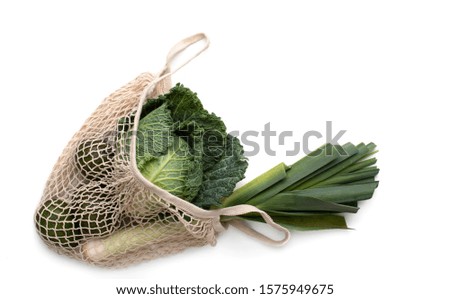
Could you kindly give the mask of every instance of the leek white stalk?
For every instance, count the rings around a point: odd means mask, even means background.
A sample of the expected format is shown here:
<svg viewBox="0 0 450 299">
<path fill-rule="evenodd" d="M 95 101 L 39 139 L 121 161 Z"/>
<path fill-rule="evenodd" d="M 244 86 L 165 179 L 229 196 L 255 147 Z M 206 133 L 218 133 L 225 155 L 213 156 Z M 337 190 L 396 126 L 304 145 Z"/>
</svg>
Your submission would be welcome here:
<svg viewBox="0 0 450 299">
<path fill-rule="evenodd" d="M 173 221 L 166 221 L 168 222 L 152 223 L 145 226 L 141 226 L 123 229 L 115 232 L 108 237 L 88 240 L 82 247 L 82 253 L 85 258 L 91 261 L 96 262 L 106 259 L 110 257 L 120 255 L 129 252 L 134 251 L 151 244 L 156 244 L 169 238 L 173 238 L 178 233 L 182 233 L 185 229 L 182 223 Z"/>
</svg>

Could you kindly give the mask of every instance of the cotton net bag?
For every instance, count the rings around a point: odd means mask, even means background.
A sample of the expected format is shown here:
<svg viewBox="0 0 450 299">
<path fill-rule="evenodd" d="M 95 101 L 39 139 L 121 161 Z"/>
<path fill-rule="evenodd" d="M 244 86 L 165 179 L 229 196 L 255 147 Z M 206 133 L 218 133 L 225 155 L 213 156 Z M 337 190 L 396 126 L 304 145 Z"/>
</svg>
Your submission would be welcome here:
<svg viewBox="0 0 450 299">
<path fill-rule="evenodd" d="M 252 206 L 244 205 L 215 210 L 205 210 L 171 194 L 151 183 L 141 175 L 136 164 L 136 134 L 126 134 L 136 131 L 144 102 L 167 92 L 171 89 L 171 75 L 200 54 L 209 46 L 209 39 L 201 33 L 182 40 L 172 48 L 168 54 L 166 66 L 157 74 L 144 73 L 107 97 L 90 116 L 66 146 L 54 167 L 46 184 L 42 198 L 36 210 L 35 219 L 38 234 L 51 249 L 59 253 L 97 265 L 109 267 L 121 267 L 145 260 L 151 260 L 162 256 L 179 252 L 187 248 L 216 244 L 216 235 L 226 229 L 220 221 L 220 216 L 232 216 L 255 212 L 259 213 L 269 225 L 284 233 L 284 240 L 274 240 L 254 230 L 239 220 L 228 222 L 246 233 L 270 244 L 284 244 L 289 239 L 289 232 L 272 221 L 268 215 Z M 170 66 L 175 57 L 191 45 L 201 42 L 204 46 L 172 72 Z"/>
</svg>

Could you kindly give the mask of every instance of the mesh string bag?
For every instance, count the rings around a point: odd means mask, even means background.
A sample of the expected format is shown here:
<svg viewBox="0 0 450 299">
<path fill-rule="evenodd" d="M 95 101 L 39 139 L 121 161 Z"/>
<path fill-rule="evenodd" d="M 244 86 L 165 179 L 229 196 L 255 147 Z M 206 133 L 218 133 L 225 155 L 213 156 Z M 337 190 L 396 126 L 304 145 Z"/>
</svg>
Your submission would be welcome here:
<svg viewBox="0 0 450 299">
<path fill-rule="evenodd" d="M 171 84 L 170 75 L 193 59 L 208 47 L 209 42 L 205 34 L 197 34 L 183 40 L 172 48 L 167 58 L 167 63 L 163 70 L 155 75 L 144 73 L 110 95 L 97 108 L 68 143 L 55 165 L 46 184 L 42 198 L 36 210 L 35 222 L 38 233 L 51 250 L 97 265 L 109 267 L 122 267 L 141 261 L 179 252 L 187 248 L 215 244 L 217 234 L 225 229 L 220 220 L 220 216 L 225 215 L 231 216 L 253 212 L 258 212 L 272 226 L 286 234 L 282 241 L 274 241 L 255 231 L 238 221 L 229 222 L 243 231 L 270 243 L 283 244 L 289 239 L 289 232 L 275 223 L 263 212 L 251 206 L 245 205 L 217 210 L 204 210 L 167 192 L 143 178 L 136 166 L 136 136 L 127 132 L 136 131 L 143 103 L 147 98 L 154 98 L 169 91 Z M 191 45 L 200 41 L 204 41 L 204 47 L 174 71 L 169 67 L 174 57 Z M 133 237 L 129 238 L 131 230 Z"/>
</svg>

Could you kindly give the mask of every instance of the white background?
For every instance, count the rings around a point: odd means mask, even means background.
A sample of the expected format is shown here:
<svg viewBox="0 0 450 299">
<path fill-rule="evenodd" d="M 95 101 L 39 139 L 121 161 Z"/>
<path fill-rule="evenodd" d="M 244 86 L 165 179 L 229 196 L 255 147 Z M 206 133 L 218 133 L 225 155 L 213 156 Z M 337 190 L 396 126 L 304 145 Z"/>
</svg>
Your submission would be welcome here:
<svg viewBox="0 0 450 299">
<path fill-rule="evenodd" d="M 262 283 L 334 283 L 335 293 L 328 298 L 350 298 L 411 297 L 448 298 L 449 241 L 448 196 L 449 165 L 448 102 L 450 98 L 450 7 L 447 1 L 86 1 L 41 1 L 0 1 L 0 88 L 2 135 L 1 158 L 1 294 L 1 298 L 115 298 L 115 286 L 147 286 L 156 284 L 244 286 L 257 289 Z M 53 253 L 44 246 L 34 230 L 33 215 L 52 167 L 67 141 L 104 97 L 146 70 L 156 72 L 163 66 L 166 52 L 176 41 L 197 32 L 206 32 L 212 41 L 207 52 L 174 76 L 174 82 L 180 81 L 198 93 L 206 108 L 221 115 L 231 130 L 261 130 L 268 121 L 276 131 L 291 130 L 298 136 L 310 129 L 324 132 L 325 121 L 331 120 L 335 130 L 348 130 L 341 141 L 374 142 L 379 146 L 380 185 L 373 199 L 362 204 L 358 214 L 349 216 L 347 221 L 355 230 L 293 233 L 291 241 L 282 248 L 267 247 L 231 228 L 220 236 L 216 247 L 193 248 L 176 255 L 118 270 L 100 269 Z M 262 153 L 251 158 L 247 178 L 251 178 L 279 162 L 293 162 L 297 157 L 286 157 L 284 150 L 296 140 L 280 147 L 274 138 L 275 157 Z"/>
</svg>

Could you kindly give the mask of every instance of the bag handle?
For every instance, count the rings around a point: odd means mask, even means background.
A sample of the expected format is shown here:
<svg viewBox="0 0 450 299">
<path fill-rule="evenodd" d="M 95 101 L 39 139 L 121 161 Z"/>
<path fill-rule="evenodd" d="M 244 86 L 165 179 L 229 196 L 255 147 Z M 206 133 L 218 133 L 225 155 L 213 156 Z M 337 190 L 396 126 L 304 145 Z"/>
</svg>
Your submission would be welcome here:
<svg viewBox="0 0 450 299">
<path fill-rule="evenodd" d="M 164 67 L 151 83 L 148 89 L 145 94 L 148 97 L 150 97 L 157 83 L 167 77 L 172 75 L 182 68 L 202 53 L 209 47 L 210 43 L 209 38 L 203 33 L 198 33 L 180 41 L 171 48 L 167 55 L 166 59 L 166 63 Z M 193 45 L 201 41 L 204 41 L 203 47 L 201 48 L 191 56 L 174 69 L 171 71 L 171 67 L 177 55 L 181 53 L 188 48 Z"/>
<path fill-rule="evenodd" d="M 290 234 L 289 230 L 273 221 L 273 219 L 265 212 L 259 209 L 254 206 L 245 204 L 214 210 L 212 211 L 217 213 L 220 216 L 237 216 L 244 215 L 250 213 L 258 213 L 262 217 L 266 224 L 270 226 L 280 232 L 285 236 L 280 240 L 276 240 L 269 237 L 257 231 L 248 225 L 245 220 L 238 219 L 234 219 L 226 221 L 225 224 L 229 224 L 248 235 L 268 244 L 272 245 L 281 246 L 287 243 L 290 238 Z"/>
<path fill-rule="evenodd" d="M 134 176 L 145 185 L 167 201 L 173 204 L 194 216 L 205 219 L 211 219 L 215 231 L 219 232 L 225 229 L 220 220 L 220 216 L 237 216 L 252 213 L 259 213 L 266 223 L 270 226 L 284 234 L 283 239 L 279 240 L 272 239 L 255 230 L 246 224 L 243 220 L 235 219 L 226 222 L 235 227 L 243 232 L 264 242 L 273 245 L 283 245 L 290 239 L 290 233 L 287 229 L 276 223 L 272 219 L 267 213 L 251 205 L 241 205 L 214 210 L 204 210 L 156 186 L 143 177 L 137 167 L 136 158 L 136 134 L 132 134 L 130 151 L 131 169 Z M 133 132 L 137 132 L 143 104 L 151 95 L 155 88 L 157 83 L 172 75 L 206 50 L 209 46 L 209 38 L 203 33 L 199 33 L 186 38 L 175 44 L 169 52 L 166 59 L 166 64 L 162 71 L 152 80 L 144 90 L 141 96 L 137 110 L 135 114 L 135 121 L 133 127 Z M 171 66 L 176 56 L 192 45 L 200 41 L 204 41 L 203 47 L 178 66 L 171 71 Z"/>
<path fill-rule="evenodd" d="M 210 43 L 209 38 L 203 33 L 199 33 L 192 36 L 186 38 L 182 40 L 172 47 L 172 48 L 167 55 L 166 60 L 166 68 L 165 72 L 170 72 L 170 67 L 177 55 L 181 53 L 189 47 L 197 43 L 197 42 L 204 41 L 203 47 L 194 54 L 188 59 L 179 66 L 172 71 L 172 74 L 176 72 L 198 56 L 202 53 L 209 47 Z"/>
</svg>

